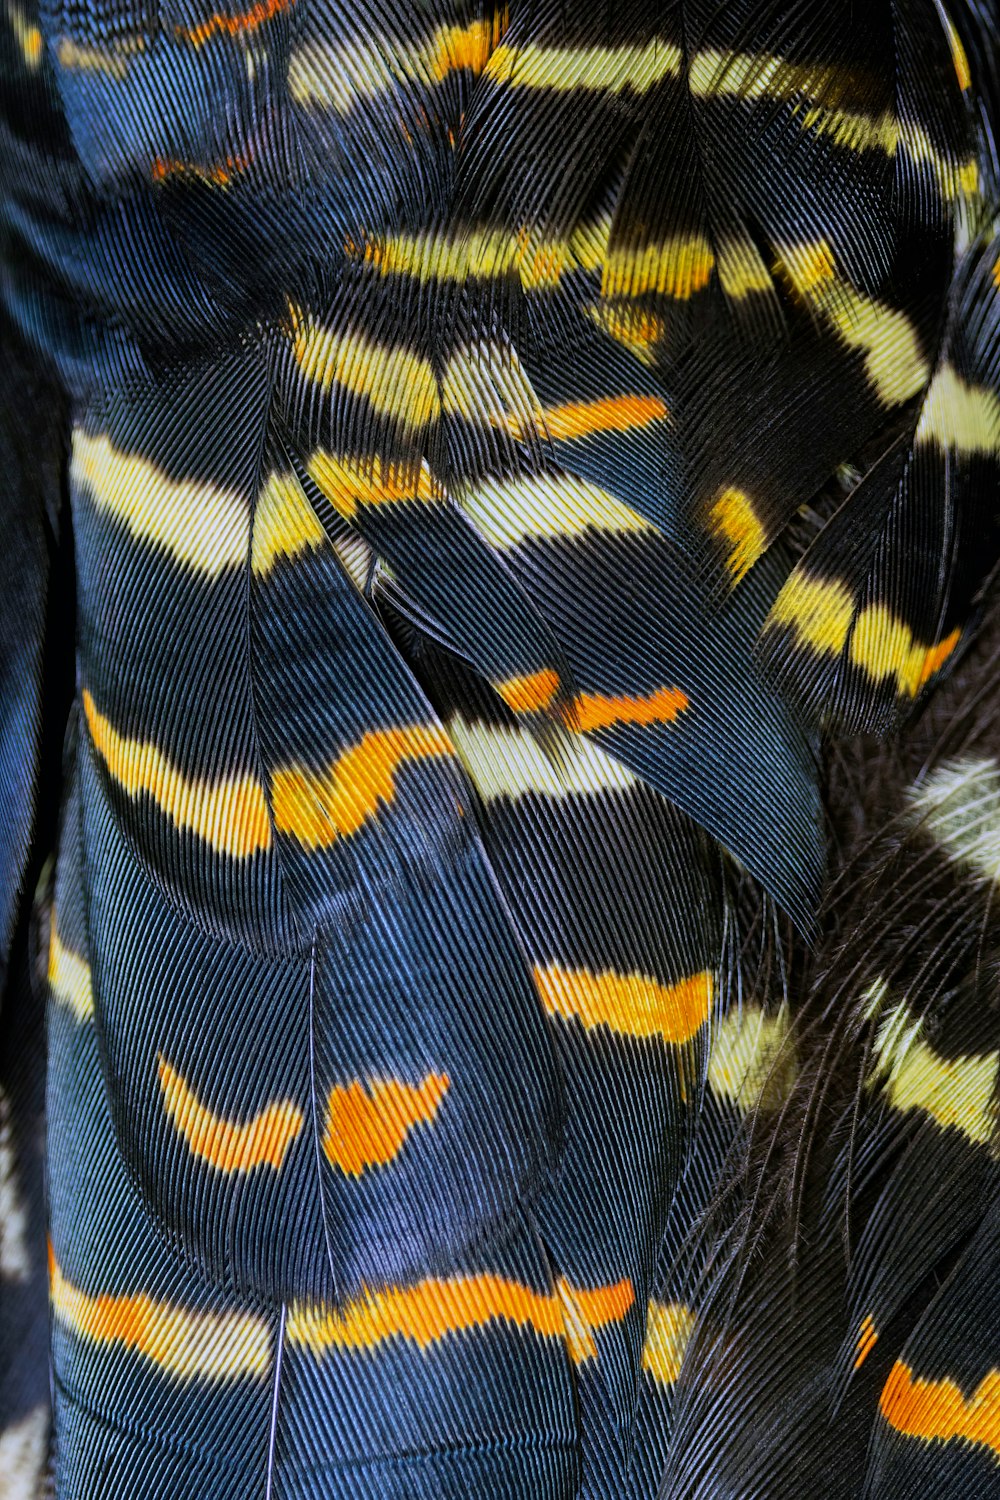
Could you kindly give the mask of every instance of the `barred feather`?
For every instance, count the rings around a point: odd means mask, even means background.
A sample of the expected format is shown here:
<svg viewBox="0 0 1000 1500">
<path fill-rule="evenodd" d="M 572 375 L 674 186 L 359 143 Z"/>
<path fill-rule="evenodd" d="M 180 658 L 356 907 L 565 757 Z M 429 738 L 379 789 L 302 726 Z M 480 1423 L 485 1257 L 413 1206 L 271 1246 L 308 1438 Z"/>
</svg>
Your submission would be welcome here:
<svg viewBox="0 0 1000 1500">
<path fill-rule="evenodd" d="M 1000 1495 L 996 1282 L 998 735 L 995 678 L 1000 402 L 996 11 L 992 0 L 702 4 L 319 0 L 6 0 L 0 19 L 3 317 L 13 362 L 0 423 L 10 530 L 0 593 L 1 1188 L 0 1458 L 20 1500 L 52 1487 L 59 1500 L 349 1496 L 561 1500 Z M 60 549 L 62 494 L 71 514 L 74 581 Z M 43 1288 L 51 1322 L 51 1456 Z"/>
</svg>

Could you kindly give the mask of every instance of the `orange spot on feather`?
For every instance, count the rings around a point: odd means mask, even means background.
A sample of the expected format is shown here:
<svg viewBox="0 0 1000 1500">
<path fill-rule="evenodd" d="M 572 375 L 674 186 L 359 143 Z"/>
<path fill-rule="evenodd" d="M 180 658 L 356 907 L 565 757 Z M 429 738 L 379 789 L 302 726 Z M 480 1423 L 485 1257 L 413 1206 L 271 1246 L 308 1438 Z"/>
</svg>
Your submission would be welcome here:
<svg viewBox="0 0 1000 1500">
<path fill-rule="evenodd" d="M 252 153 L 241 155 L 227 155 L 220 161 L 207 166 L 175 158 L 156 158 L 153 162 L 151 172 L 153 182 L 157 183 L 176 177 L 188 180 L 196 180 L 218 186 L 227 186 L 234 176 L 247 170 L 252 161 Z"/>
<path fill-rule="evenodd" d="M 358 1081 L 331 1089 L 328 1099 L 326 1126 L 322 1143 L 324 1153 L 330 1163 L 348 1175 L 358 1176 L 368 1168 L 386 1165 L 399 1155 L 413 1127 L 433 1122 L 450 1085 L 449 1076 L 430 1072 L 418 1086 L 395 1080 L 375 1080 L 366 1085 Z"/>
<path fill-rule="evenodd" d="M 494 49 L 499 45 L 508 26 L 508 8 L 505 6 L 496 10 L 492 15 L 463 27 L 455 26 L 442 28 L 436 35 L 436 51 L 429 52 L 427 60 L 429 71 L 436 82 L 442 81 L 453 71 L 466 70 L 477 76 L 483 72 Z"/>
<path fill-rule="evenodd" d="M 871 1352 L 878 1338 L 878 1334 L 872 1317 L 869 1313 L 862 1319 L 857 1340 L 854 1369 L 860 1368 Z"/>
<path fill-rule="evenodd" d="M 628 394 L 601 398 L 590 401 L 576 401 L 542 409 L 533 416 L 530 430 L 540 437 L 547 437 L 553 442 L 571 440 L 607 432 L 624 432 L 644 428 L 668 415 L 666 404 L 660 398 L 650 395 Z M 507 414 L 506 424 L 513 437 L 519 440 L 528 435 L 529 427 L 514 414 Z"/>
<path fill-rule="evenodd" d="M 532 674 L 515 677 L 497 685 L 497 691 L 511 710 L 516 713 L 528 713 L 544 709 L 550 705 L 559 687 L 559 676 L 554 669 L 543 669 Z"/>
<path fill-rule="evenodd" d="M 961 629 L 955 629 L 935 646 L 928 649 L 920 670 L 920 686 L 922 687 L 935 673 L 939 671 L 954 651 L 958 644 L 961 636 Z"/>
</svg>

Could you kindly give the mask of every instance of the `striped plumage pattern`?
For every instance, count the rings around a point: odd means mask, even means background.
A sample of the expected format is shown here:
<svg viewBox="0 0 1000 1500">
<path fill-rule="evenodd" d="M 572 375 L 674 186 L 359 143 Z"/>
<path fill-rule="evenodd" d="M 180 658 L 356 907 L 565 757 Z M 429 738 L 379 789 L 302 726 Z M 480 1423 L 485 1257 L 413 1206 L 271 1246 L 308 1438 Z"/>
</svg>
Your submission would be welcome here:
<svg viewBox="0 0 1000 1500">
<path fill-rule="evenodd" d="M 0 18 L 4 547 L 0 557 L 0 1194 L 0 1494 L 31 1500 L 774 1500 L 1000 1496 L 1000 1180 L 998 1176 L 1000 729 L 992 581 L 1000 555 L 1000 90 L 995 0 L 732 0 L 575 0 L 224 0 L 4 0 Z"/>
</svg>

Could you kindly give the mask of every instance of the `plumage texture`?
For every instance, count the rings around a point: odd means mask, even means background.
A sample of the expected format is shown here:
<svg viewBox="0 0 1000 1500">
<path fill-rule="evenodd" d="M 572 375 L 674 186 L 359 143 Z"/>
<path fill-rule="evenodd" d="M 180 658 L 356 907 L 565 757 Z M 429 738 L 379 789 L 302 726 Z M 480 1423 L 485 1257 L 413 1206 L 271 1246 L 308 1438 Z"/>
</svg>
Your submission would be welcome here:
<svg viewBox="0 0 1000 1500">
<path fill-rule="evenodd" d="M 0 439 L 9 539 L 0 568 L 1 1191 L 0 1454 L 15 1500 L 328 1500 L 682 1500 L 1000 1496 L 1000 1353 L 996 1332 L 1000 765 L 995 575 L 1000 554 L 1000 88 L 995 0 L 735 4 L 446 0 L 226 0 L 6 0 L 0 25 L 4 399 Z M 43 1351 L 47 1263 L 52 1399 Z"/>
</svg>

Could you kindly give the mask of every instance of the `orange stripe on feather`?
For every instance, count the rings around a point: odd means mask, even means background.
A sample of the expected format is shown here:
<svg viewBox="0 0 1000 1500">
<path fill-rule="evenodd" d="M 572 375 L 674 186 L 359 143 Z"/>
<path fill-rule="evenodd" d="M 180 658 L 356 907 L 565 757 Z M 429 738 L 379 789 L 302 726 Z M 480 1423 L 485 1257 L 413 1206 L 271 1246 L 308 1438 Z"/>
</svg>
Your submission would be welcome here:
<svg viewBox="0 0 1000 1500">
<path fill-rule="evenodd" d="M 647 726 L 658 723 L 670 723 L 689 707 L 689 700 L 683 691 L 675 687 L 662 687 L 649 694 L 640 696 L 581 693 L 574 700 L 567 713 L 567 726 L 579 733 L 609 728 L 624 724 Z"/>
<path fill-rule="evenodd" d="M 910 1367 L 901 1361 L 896 1361 L 881 1393 L 880 1408 L 883 1417 L 890 1426 L 904 1435 L 926 1440 L 962 1440 L 988 1448 L 1000 1460 L 1000 1370 L 990 1370 L 969 1397 L 965 1397 L 956 1382 L 948 1378 L 933 1380 L 915 1378 Z"/>
<path fill-rule="evenodd" d="M 359 505 L 378 506 L 416 502 L 432 502 L 440 498 L 434 490 L 430 472 L 425 461 L 415 473 L 403 466 L 383 465 L 378 455 L 368 458 L 339 456 L 317 448 L 308 461 L 307 472 L 336 510 L 347 520 L 354 520 Z"/>
<path fill-rule="evenodd" d="M 500 43 L 509 25 L 508 6 L 496 7 L 492 15 L 464 26 L 441 27 L 435 34 L 426 54 L 426 65 L 435 82 L 441 82 L 453 72 L 467 70 L 477 77 L 485 69 L 492 53 Z"/>
<path fill-rule="evenodd" d="M 593 974 L 587 969 L 566 969 L 554 964 L 535 968 L 533 977 L 547 1013 L 579 1022 L 588 1030 L 601 1026 L 619 1034 L 646 1039 L 655 1037 L 672 1044 L 684 1043 L 696 1034 L 709 1017 L 713 994 L 713 978 L 706 970 L 668 986 L 638 972 L 625 975 L 609 971 Z"/>
<path fill-rule="evenodd" d="M 93 743 L 112 779 L 132 798 L 147 794 L 179 829 L 191 831 L 220 853 L 242 859 L 270 847 L 271 831 L 263 788 L 250 774 L 223 778 L 211 782 L 184 776 L 153 743 L 124 737 L 97 708 L 89 691 L 83 690 L 83 707 Z"/>
<path fill-rule="evenodd" d="M 471 1332 L 499 1321 L 544 1337 L 566 1339 L 571 1358 L 578 1362 L 593 1357 L 596 1349 L 591 1330 L 624 1317 L 635 1297 L 628 1279 L 608 1287 L 578 1289 L 561 1280 L 555 1295 L 539 1292 L 519 1282 L 489 1274 L 429 1279 L 410 1286 L 367 1291 L 340 1310 L 298 1305 L 292 1306 L 286 1326 L 288 1342 L 320 1356 L 331 1350 L 353 1353 L 372 1349 L 391 1339 L 403 1338 L 423 1351 L 453 1335 Z"/>
<path fill-rule="evenodd" d="M 136 1352 L 179 1380 L 228 1381 L 243 1378 L 267 1378 L 271 1369 L 271 1335 L 267 1321 L 248 1312 L 195 1312 L 144 1294 L 90 1296 L 65 1279 L 49 1246 L 50 1303 L 55 1319 L 78 1336 L 93 1343 L 118 1345 Z"/>
<path fill-rule="evenodd" d="M 593 1288 L 575 1287 L 564 1278 L 560 1278 L 556 1285 L 556 1291 L 563 1310 L 567 1348 L 570 1358 L 576 1366 L 598 1357 L 598 1348 L 593 1331 L 622 1321 L 635 1302 L 632 1282 L 626 1278 L 617 1283 Z"/>
<path fill-rule="evenodd" d="M 271 790 L 273 814 L 277 829 L 311 849 L 331 846 L 339 838 L 352 835 L 394 799 L 396 774 L 405 763 L 450 755 L 452 746 L 440 726 L 426 725 L 368 732 L 358 744 L 343 752 L 328 768 L 319 772 L 296 765 L 279 769 L 273 774 Z"/>
<path fill-rule="evenodd" d="M 252 153 L 240 155 L 227 155 L 219 161 L 206 165 L 178 158 L 154 158 L 151 170 L 152 182 L 157 183 L 176 177 L 183 179 L 199 181 L 216 186 L 227 186 L 234 176 L 246 171 L 253 161 Z"/>
<path fill-rule="evenodd" d="M 853 1368 L 857 1369 L 861 1367 L 874 1347 L 878 1339 L 878 1333 L 871 1315 L 867 1313 L 861 1321 L 856 1346 L 856 1355 Z"/>
<path fill-rule="evenodd" d="M 179 41 L 200 47 L 216 35 L 232 38 L 258 29 L 276 16 L 292 8 L 296 0 L 261 0 L 246 11 L 230 15 L 217 12 L 195 27 L 175 26 L 175 35 Z"/>
<path fill-rule="evenodd" d="M 540 410 L 533 415 L 530 428 L 514 413 L 507 414 L 505 424 L 513 437 L 519 441 L 532 434 L 555 442 L 580 438 L 607 432 L 624 432 L 644 428 L 668 415 L 666 404 L 659 398 L 651 395 L 630 394 L 585 401 L 570 402 Z"/>
</svg>

